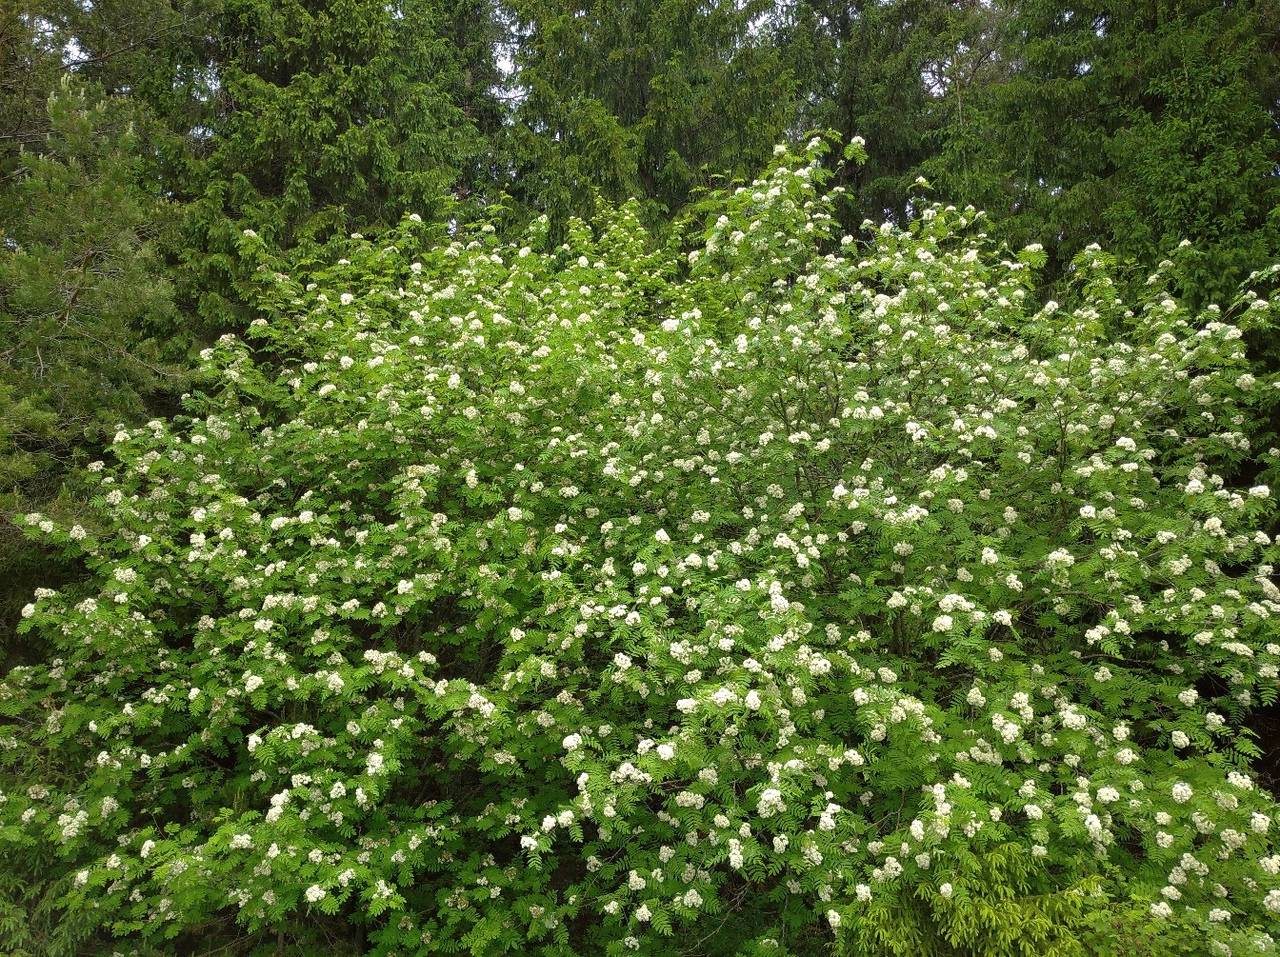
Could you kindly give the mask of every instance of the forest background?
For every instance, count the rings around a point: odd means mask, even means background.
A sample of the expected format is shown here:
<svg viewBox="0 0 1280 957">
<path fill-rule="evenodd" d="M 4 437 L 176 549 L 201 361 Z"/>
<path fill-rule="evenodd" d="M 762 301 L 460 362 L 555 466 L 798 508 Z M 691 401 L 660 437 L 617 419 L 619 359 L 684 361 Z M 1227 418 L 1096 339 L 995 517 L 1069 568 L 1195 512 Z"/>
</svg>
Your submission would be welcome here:
<svg viewBox="0 0 1280 957">
<path fill-rule="evenodd" d="M 1203 301 L 1226 301 L 1250 273 L 1280 254 L 1280 2 L 1045 2 L 1041 0 L 579 0 L 9 0 L 0 10 L 0 511 L 70 515 L 79 507 L 67 481 L 115 429 L 174 409 L 200 347 L 249 323 L 250 264 L 238 251 L 247 228 L 297 264 L 332 257 L 355 231 L 372 237 L 410 213 L 444 224 L 483 219 L 515 227 L 545 212 L 557 228 L 605 203 L 637 196 L 650 225 L 660 229 L 709 189 L 753 174 L 777 143 L 817 129 L 866 138 L 870 161 L 837 172 L 852 197 L 846 225 L 905 221 L 919 195 L 978 205 L 1010 245 L 1041 242 L 1049 253 L 1043 296 L 1067 295 L 1070 259 L 1093 240 L 1109 248 L 1137 281 L 1184 239 L 1194 246 L 1176 265 L 1184 294 Z M 33 589 L 78 574 L 4 522 L 0 530 L 0 656 L 14 662 L 39 653 L 12 640 L 18 609 Z M 1275 347 L 1255 343 L 1257 362 L 1275 368 Z"/>
</svg>

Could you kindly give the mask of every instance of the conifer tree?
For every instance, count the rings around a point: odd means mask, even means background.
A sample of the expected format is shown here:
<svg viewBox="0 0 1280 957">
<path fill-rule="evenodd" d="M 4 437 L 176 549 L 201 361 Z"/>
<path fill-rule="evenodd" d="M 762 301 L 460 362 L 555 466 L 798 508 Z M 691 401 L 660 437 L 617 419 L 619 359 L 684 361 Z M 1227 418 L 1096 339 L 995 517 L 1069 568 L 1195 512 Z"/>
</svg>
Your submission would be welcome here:
<svg viewBox="0 0 1280 957">
<path fill-rule="evenodd" d="M 480 130 L 496 122 L 490 95 L 492 60 L 485 37 L 491 26 L 485 3 L 444 4 L 421 0 L 286 0 L 227 0 L 216 25 L 211 64 L 217 90 L 208 122 L 209 152 L 195 163 L 191 174 L 199 184 L 188 221 L 187 266 L 203 313 L 216 322 L 238 324 L 236 241 L 246 227 L 285 247 L 317 242 L 356 229 L 375 228 L 396 222 L 406 211 L 439 216 L 450 191 L 470 192 L 485 142 Z"/>
<path fill-rule="evenodd" d="M 869 162 L 863 167 L 847 166 L 838 171 L 843 185 L 850 187 L 855 201 L 851 226 L 863 218 L 904 220 L 920 165 L 936 152 L 938 134 L 947 114 L 937 74 L 964 47 L 978 20 L 968 4 L 944 0 L 900 0 L 890 3 L 838 0 L 789 0 L 779 6 L 780 42 L 797 75 L 800 89 L 793 126 L 796 130 L 835 129 L 845 141 L 859 135 L 872 145 Z"/>
<path fill-rule="evenodd" d="M 175 314 L 171 287 L 157 253 L 157 238 L 170 219 L 168 207 L 138 185 L 137 118 L 128 103 L 100 95 L 66 75 L 48 102 L 45 137 L 38 147 L 8 153 L 8 174 L 0 191 L 0 507 L 6 515 L 34 506 L 57 512 L 70 511 L 70 503 L 56 504 L 64 477 L 122 423 L 136 421 L 146 412 L 149 398 L 174 390 L 180 381 L 184 340 Z M 24 545 L 8 520 L 0 528 L 0 611 L 8 621 L 31 589 L 34 573 L 43 584 L 60 574 L 48 553 Z"/>
<path fill-rule="evenodd" d="M 674 212 L 698 189 L 721 178 L 741 176 L 759 165 L 786 132 L 793 115 L 795 76 L 773 38 L 772 5 L 758 0 L 634 0 L 567 3 L 562 0 L 513 0 L 511 6 L 517 38 L 513 82 L 519 99 L 508 144 L 516 197 L 533 207 L 559 215 L 590 208 L 594 190 L 615 201 L 634 196 L 646 202 L 649 213 Z"/>
<path fill-rule="evenodd" d="M 948 90 L 953 106 L 940 153 L 924 164 L 941 193 L 975 202 L 990 210 L 1003 234 L 1016 243 L 1040 241 L 1049 249 L 1056 275 L 1085 244 L 1096 240 L 1122 257 L 1149 267 L 1185 238 L 1198 250 L 1183 266 L 1186 286 L 1212 299 L 1228 296 L 1240 280 L 1280 248 L 1273 210 L 1280 201 L 1280 182 L 1274 174 L 1280 154 L 1276 104 L 1280 85 L 1280 52 L 1273 41 L 1278 15 L 1274 4 L 1192 0 L 1174 5 L 1155 0 L 1122 6 L 1096 0 L 1066 4 L 1036 0 L 1003 0 L 984 9 L 994 41 L 981 82 L 966 88 L 967 103 L 958 103 L 959 85 Z"/>
</svg>

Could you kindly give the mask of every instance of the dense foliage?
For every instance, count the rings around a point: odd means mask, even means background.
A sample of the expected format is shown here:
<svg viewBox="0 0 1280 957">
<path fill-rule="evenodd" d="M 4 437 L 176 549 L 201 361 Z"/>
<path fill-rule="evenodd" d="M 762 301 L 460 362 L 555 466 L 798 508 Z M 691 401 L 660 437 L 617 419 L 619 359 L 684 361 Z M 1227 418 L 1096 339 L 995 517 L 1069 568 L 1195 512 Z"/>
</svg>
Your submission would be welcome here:
<svg viewBox="0 0 1280 957">
<path fill-rule="evenodd" d="M 511 0 L 518 40 L 513 64 L 522 95 L 514 111 L 509 146 L 513 167 L 512 189 L 521 201 L 562 221 L 565 214 L 590 212 L 596 191 L 615 201 L 638 197 L 648 219 L 680 210 L 695 190 L 727 177 L 743 178 L 757 172 L 793 118 L 796 81 L 791 64 L 766 31 L 752 27 L 768 20 L 774 4 L 765 0 L 640 0 L 623 4 L 602 0 L 582 5 L 555 0 Z"/>
<path fill-rule="evenodd" d="M 0 683 L 4 894 L 38 921 L 1 923 L 9 952 L 209 951 L 532 954 L 910 954 L 1269 953 L 1280 901 L 1275 801 L 1250 774 L 1249 713 L 1276 697 L 1280 641 L 1273 492 L 1231 480 L 1242 460 L 1275 463 L 1247 434 L 1253 416 L 1275 402 L 1276 378 L 1251 374 L 1241 336 L 1271 329 L 1279 302 L 1247 293 L 1229 309 L 1189 310 L 1157 271 L 1134 301 L 1121 301 L 1108 254 L 1084 250 L 1074 307 L 1033 300 L 1043 250 L 996 251 L 978 212 L 931 205 L 907 228 L 869 225 L 867 246 L 840 234 L 817 140 L 661 242 L 645 234 L 633 204 L 555 244 L 544 220 L 513 244 L 482 227 L 450 238 L 411 218 L 377 243 L 353 238 L 344 257 L 319 272 L 290 276 L 255 234 L 242 237 L 243 253 L 260 264 L 259 319 L 208 349 L 181 416 L 116 433 L 107 462 L 91 465 L 92 516 L 71 527 L 38 513 L 22 520 L 28 534 L 87 563 L 86 581 L 37 593 L 21 628 L 53 646 L 47 661 L 14 669 Z"/>
<path fill-rule="evenodd" d="M 102 446 L 120 421 L 142 416 L 150 399 L 182 382 L 186 373 L 184 338 L 156 247 L 171 210 L 136 186 L 135 118 L 126 103 L 91 97 L 81 86 L 65 79 L 47 105 L 43 151 L 19 156 L 13 187 L 0 193 L 0 505 L 6 513 L 23 510 L 33 500 L 53 509 L 68 467 L 88 461 L 86 450 Z M 57 574 L 45 553 L 19 547 L 22 534 L 7 520 L 0 528 L 0 607 L 8 619 L 28 600 L 33 583 L 47 583 Z"/>
<path fill-rule="evenodd" d="M 1273 0 L 847 0 L 11 0 L 0 5 L 0 952 L 26 955 L 124 953 L 1184 954 L 1272 952 L 1280 894 L 1273 820 L 1280 767 L 1275 513 L 1280 225 L 1280 4 Z"/>
<path fill-rule="evenodd" d="M 345 0 L 329 3 L 225 0 L 215 61 L 219 86 L 219 102 L 208 118 L 209 154 L 196 160 L 184 185 L 199 184 L 189 217 L 190 242 L 185 250 L 202 312 L 228 320 L 224 311 L 240 306 L 235 239 L 246 225 L 257 229 L 271 242 L 285 246 L 322 241 L 355 228 L 394 224 L 408 208 L 437 219 L 444 211 L 442 199 L 473 170 L 485 144 L 467 107 L 485 99 L 488 76 L 465 73 L 457 45 L 445 33 L 448 4 L 410 0 L 396 4 L 396 17 L 388 16 L 386 0 Z"/>
<path fill-rule="evenodd" d="M 1056 273 L 1090 242 L 1101 242 L 1120 258 L 1154 265 L 1184 238 L 1195 242 L 1195 255 L 1182 263 L 1184 290 L 1201 301 L 1225 300 L 1249 271 L 1280 253 L 1280 180 L 1276 175 L 1280 146 L 1276 109 L 1280 96 L 1277 44 L 1280 39 L 1280 5 L 1191 0 L 1174 4 L 1164 2 L 1063 4 L 1038 0 L 1021 0 L 992 18 L 979 45 L 978 81 L 957 92 L 956 112 L 947 126 L 944 147 L 923 164 L 941 189 L 979 205 L 1002 222 L 1001 232 L 1015 242 L 1045 242 L 1057 261 Z"/>
<path fill-rule="evenodd" d="M 317 246 L 354 228 L 394 225 L 409 206 L 439 217 L 451 206 L 449 192 L 492 183 L 481 131 L 495 128 L 490 12 L 484 3 L 369 2 L 283 3 L 241 0 L 22 0 L 0 7 L 0 372 L 0 660 L 30 651 L 11 642 L 16 613 L 34 588 L 62 574 L 48 550 L 24 547 L 9 518 L 33 507 L 70 511 L 77 504 L 62 486 L 71 466 L 97 453 L 104 431 L 171 409 L 200 344 L 249 322 L 247 276 L 234 246 L 245 227 L 257 228 L 281 247 Z"/>
<path fill-rule="evenodd" d="M 996 17 L 995 9 L 944 0 L 908 0 L 892 3 L 863 0 L 790 0 L 780 5 L 779 39 L 799 74 L 799 89 L 803 91 L 796 113 L 800 129 L 836 129 L 846 140 L 860 134 L 876 146 L 865 164 L 838 170 L 851 191 L 852 207 L 843 218 L 852 228 L 864 217 L 907 219 L 914 182 L 924 163 L 961 128 L 975 68 L 967 62 L 985 60 L 970 50 Z"/>
<path fill-rule="evenodd" d="M 1195 305 L 1229 301 L 1241 280 L 1280 253 L 1280 114 L 1280 6 L 1273 0 L 1063 4 L 1032 0 L 852 0 L 615 0 L 587 3 L 539 0 L 14 0 L 0 7 L 0 196 L 7 253 L 43 267 L 9 272 L 6 298 L 22 302 L 47 296 L 50 276 L 74 276 L 85 248 L 74 236 L 94 229 L 128 239 L 115 262 L 141 293 L 134 307 L 79 312 L 74 348 L 64 350 L 59 402 L 105 421 L 135 423 L 171 409 L 180 375 L 140 383 L 138 362 L 108 368 L 169 327 L 159 346 L 186 371 L 194 361 L 193 342 L 244 329 L 253 317 L 251 283 L 236 248 L 245 227 L 304 261 L 323 261 L 325 247 L 355 230 L 374 236 L 412 209 L 435 223 L 494 217 L 505 230 L 546 214 L 558 239 L 569 216 L 636 196 L 642 221 L 659 232 L 706 189 L 755 174 L 775 142 L 830 128 L 877 144 L 865 166 L 837 170 L 852 199 L 837 212 L 846 230 L 867 217 L 905 223 L 913 213 L 911 184 L 924 173 L 944 197 L 974 203 L 992 215 L 992 233 L 1016 247 L 1039 241 L 1048 255 L 1038 294 L 1062 297 L 1072 256 L 1097 241 L 1122 260 L 1121 277 L 1138 280 L 1184 238 L 1194 246 L 1179 262 L 1177 289 Z M 103 110 L 98 142 L 68 176 L 113 183 L 109 202 L 82 203 L 94 190 L 72 187 L 67 216 L 84 216 L 86 228 L 36 248 L 17 249 L 32 227 L 24 204 L 52 163 L 67 164 L 66 142 L 50 125 L 48 103 L 68 76 L 86 111 Z M 96 431 L 57 426 L 58 456 L 45 457 L 47 416 L 33 452 L 51 467 L 25 478 L 0 464 L 5 516 L 54 505 L 72 463 L 96 452 Z M 14 597 L 40 582 L 18 568 L 50 567 L 50 554 L 15 542 L 11 531 L 0 534 L 0 649 L 11 645 Z M 0 414 L 8 434 L 50 404 L 43 378 L 20 373 L 6 383 Z M 27 343 L 47 327 L 10 310 L 5 319 Z M 1255 358 L 1268 370 L 1280 363 L 1272 347 L 1255 343 Z M 109 173 L 98 173 L 102 152 L 114 150 Z"/>
</svg>

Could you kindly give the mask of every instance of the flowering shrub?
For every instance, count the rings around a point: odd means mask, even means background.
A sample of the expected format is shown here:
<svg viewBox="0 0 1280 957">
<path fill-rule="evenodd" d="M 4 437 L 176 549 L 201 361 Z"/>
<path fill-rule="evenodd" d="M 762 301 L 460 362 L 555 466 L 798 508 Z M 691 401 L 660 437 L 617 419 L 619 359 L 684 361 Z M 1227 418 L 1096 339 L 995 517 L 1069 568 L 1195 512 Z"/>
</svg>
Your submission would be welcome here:
<svg viewBox="0 0 1280 957">
<path fill-rule="evenodd" d="M 1041 252 L 993 253 L 975 211 L 929 206 L 909 229 L 879 227 L 865 246 L 837 234 L 814 142 L 747 187 L 714 199 L 713 226 L 655 246 L 627 207 L 551 249 L 539 229 L 514 246 L 486 231 L 412 251 L 423 227 L 408 221 L 391 246 L 354 242 L 352 256 L 303 281 L 264 271 L 261 320 L 205 354 L 205 385 L 177 419 L 118 434 L 84 528 L 28 516 L 29 533 L 82 555 L 92 574 L 84 586 L 39 593 L 23 624 L 53 648 L 47 664 L 13 669 L 2 682 L 4 787 L 0 831 L 8 872 L 25 874 L 83 940 L 186 953 L 215 935 L 240 948 L 290 940 L 307 952 L 608 954 L 1269 953 L 1280 906 L 1277 803 L 1250 774 L 1249 711 L 1276 698 L 1280 642 L 1271 491 L 1226 480 L 1246 456 L 1270 469 L 1276 453 L 1251 446 L 1249 426 L 1276 386 L 1248 373 L 1241 330 L 1267 327 L 1276 304 L 1247 294 L 1231 311 L 1189 315 L 1156 274 L 1141 302 L 1118 302 L 1103 252 L 1083 254 L 1076 307 L 1037 306 L 1030 294 Z"/>
</svg>

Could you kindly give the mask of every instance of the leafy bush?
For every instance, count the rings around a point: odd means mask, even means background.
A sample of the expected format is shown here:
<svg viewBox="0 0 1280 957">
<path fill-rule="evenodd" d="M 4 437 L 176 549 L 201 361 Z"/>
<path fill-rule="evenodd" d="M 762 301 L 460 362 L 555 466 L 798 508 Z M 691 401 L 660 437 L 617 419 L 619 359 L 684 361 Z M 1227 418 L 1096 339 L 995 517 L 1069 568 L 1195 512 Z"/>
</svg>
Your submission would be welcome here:
<svg viewBox="0 0 1280 957">
<path fill-rule="evenodd" d="M 1269 953 L 1280 893 L 1274 800 L 1250 775 L 1249 711 L 1276 698 L 1280 642 L 1273 495 L 1262 485 L 1237 489 L 1225 478 L 1248 455 L 1271 466 L 1277 453 L 1251 448 L 1250 425 L 1277 387 L 1248 371 L 1241 330 L 1268 327 L 1277 304 L 1247 295 L 1229 310 L 1190 315 L 1155 274 L 1140 302 L 1118 302 L 1103 252 L 1082 254 L 1077 307 L 1037 306 L 1028 294 L 1043 253 L 991 251 L 978 213 L 930 205 L 910 228 L 879 227 L 865 246 L 836 234 L 816 140 L 747 187 L 715 198 L 705 234 L 692 224 L 655 247 L 628 206 L 550 249 L 541 223 L 522 244 L 506 245 L 490 230 L 434 243 L 427 227 L 407 220 L 388 246 L 353 240 L 349 257 L 302 279 L 278 271 L 256 236 L 243 249 L 262 262 L 262 314 L 244 340 L 227 337 L 205 353 L 202 384 L 178 419 L 118 433 L 83 528 L 27 516 L 30 535 L 83 555 L 90 582 L 38 595 L 23 624 L 57 649 L 47 664 L 13 669 L 0 686 L 5 784 L 0 823 L 10 895 L 46 916 L 54 944 L 196 952 L 209 941 L 240 952 L 297 944 L 298 952 L 617 954 L 1044 954 L 1117 953 Z"/>
</svg>

